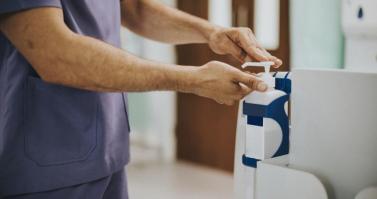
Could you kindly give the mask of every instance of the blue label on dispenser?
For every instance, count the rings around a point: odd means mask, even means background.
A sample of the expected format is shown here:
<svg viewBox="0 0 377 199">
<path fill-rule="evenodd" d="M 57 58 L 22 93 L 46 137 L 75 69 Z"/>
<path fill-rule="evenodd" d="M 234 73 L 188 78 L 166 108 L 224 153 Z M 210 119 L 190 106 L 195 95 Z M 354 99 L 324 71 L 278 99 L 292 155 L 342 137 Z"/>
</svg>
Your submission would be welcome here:
<svg viewBox="0 0 377 199">
<path fill-rule="evenodd" d="M 247 115 L 248 117 L 252 116 L 253 117 L 259 117 L 270 118 L 274 120 L 280 125 L 282 132 L 282 142 L 279 148 L 273 157 L 275 157 L 288 154 L 289 150 L 289 121 L 285 111 L 284 108 L 285 103 L 289 100 L 289 95 L 285 95 L 275 100 L 268 105 L 264 105 L 254 104 L 244 102 L 243 107 L 243 114 Z"/>
<path fill-rule="evenodd" d="M 263 117 L 251 116 L 247 116 L 247 124 L 257 126 L 263 126 Z"/>
<path fill-rule="evenodd" d="M 277 72 L 273 75 L 275 78 L 275 88 L 276 90 L 280 90 L 288 94 L 289 96 L 291 93 L 291 79 L 288 78 L 289 72 L 286 73 L 284 77 L 276 77 L 278 73 Z"/>
<path fill-rule="evenodd" d="M 288 94 L 278 98 L 269 104 L 265 105 L 255 104 L 243 102 L 243 114 L 247 116 L 247 124 L 257 126 L 263 126 L 263 118 L 269 118 L 275 120 L 279 125 L 281 129 L 282 133 L 282 140 L 280 145 L 276 152 L 272 157 L 276 157 L 288 154 L 289 152 L 289 119 L 284 108 L 285 105 L 289 99 L 289 96 L 291 92 L 291 80 L 287 78 L 289 74 L 288 72 L 283 78 L 275 77 L 275 89 L 283 91 Z M 255 168 L 259 160 L 243 155 L 242 159 L 242 163 L 247 166 Z"/>
<path fill-rule="evenodd" d="M 261 161 L 260 160 L 252 158 L 246 157 L 248 156 L 243 155 L 242 158 L 242 163 L 247 166 L 250 167 L 256 168 L 257 166 L 257 162 Z"/>
</svg>

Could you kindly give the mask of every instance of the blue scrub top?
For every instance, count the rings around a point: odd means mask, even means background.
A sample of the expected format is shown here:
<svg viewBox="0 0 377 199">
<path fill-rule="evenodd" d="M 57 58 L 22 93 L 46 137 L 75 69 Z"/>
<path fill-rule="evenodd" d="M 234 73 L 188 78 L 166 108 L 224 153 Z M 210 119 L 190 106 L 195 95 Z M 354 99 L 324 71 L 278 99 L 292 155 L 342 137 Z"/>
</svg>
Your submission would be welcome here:
<svg viewBox="0 0 377 199">
<path fill-rule="evenodd" d="M 38 75 L 30 64 L 4 35 L 0 33 L 0 195 L 6 195 L 45 191 L 83 183 L 105 177 L 123 168 L 129 162 L 129 127 L 127 113 L 127 96 L 123 93 L 110 93 L 92 92 L 48 83 L 40 79 Z M 63 10 L 65 23 L 74 32 L 96 38 L 116 47 L 120 47 L 120 0 L 0 0 L 0 14 L 8 13 L 40 7 L 57 7 Z"/>
</svg>

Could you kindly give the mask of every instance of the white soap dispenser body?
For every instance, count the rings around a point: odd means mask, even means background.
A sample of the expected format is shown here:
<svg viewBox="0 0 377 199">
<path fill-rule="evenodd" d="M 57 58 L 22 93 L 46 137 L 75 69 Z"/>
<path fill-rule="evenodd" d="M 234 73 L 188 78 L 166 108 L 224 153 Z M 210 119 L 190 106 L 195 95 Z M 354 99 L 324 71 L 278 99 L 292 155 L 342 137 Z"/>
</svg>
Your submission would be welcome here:
<svg viewBox="0 0 377 199">
<path fill-rule="evenodd" d="M 289 95 L 284 89 L 275 90 L 275 78 L 270 75 L 269 68 L 272 63 L 268 62 L 250 63 L 244 63 L 243 67 L 252 66 L 261 66 L 265 67 L 265 72 L 260 77 L 268 86 L 268 90 L 264 92 L 253 91 L 240 102 L 238 114 L 236 139 L 234 179 L 235 181 L 235 199 L 255 199 L 257 162 L 288 154 L 289 150 L 289 126 L 287 110 L 287 106 Z"/>
<path fill-rule="evenodd" d="M 246 116 L 245 130 L 246 128 L 245 137 L 245 156 L 251 158 L 259 160 L 263 160 L 272 157 L 276 152 L 280 145 L 282 141 L 282 130 L 279 124 L 273 119 L 265 117 L 259 118 L 263 120 L 259 124 L 255 124 L 259 122 L 251 120 L 259 120 L 255 117 L 249 118 L 253 116 Z M 258 105 L 267 106 L 279 98 L 287 95 L 285 92 L 271 88 L 265 92 L 260 92 L 256 91 L 249 94 L 245 99 L 245 104 L 253 104 Z"/>
</svg>

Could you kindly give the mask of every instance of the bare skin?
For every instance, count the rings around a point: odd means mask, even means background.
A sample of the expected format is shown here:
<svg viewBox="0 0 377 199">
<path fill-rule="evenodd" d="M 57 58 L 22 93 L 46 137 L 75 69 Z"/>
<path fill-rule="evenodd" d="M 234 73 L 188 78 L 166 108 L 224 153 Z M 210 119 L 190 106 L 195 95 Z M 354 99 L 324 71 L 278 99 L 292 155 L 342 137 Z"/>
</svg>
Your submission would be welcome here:
<svg viewBox="0 0 377 199">
<path fill-rule="evenodd" d="M 275 67 L 279 67 L 282 63 L 281 60 L 273 56 L 260 46 L 250 28 L 224 28 L 211 24 L 207 21 L 161 4 L 157 1 L 145 0 L 123 0 L 121 5 L 122 7 L 122 24 L 136 33 L 155 40 L 163 42 L 175 44 L 198 43 L 208 43 L 210 47 L 215 53 L 222 54 L 228 54 L 232 55 L 241 62 L 244 62 L 246 57 L 259 61 L 271 61 L 275 62 Z"/>
<path fill-rule="evenodd" d="M 61 9 L 55 8 L 38 8 L 3 16 L 0 21 L 0 29 L 5 35 L 28 60 L 44 81 L 95 91 L 129 91 L 172 90 L 191 93 L 210 98 L 220 103 L 231 105 L 254 90 L 265 91 L 267 86 L 253 75 L 245 73 L 224 63 L 218 62 L 210 62 L 200 67 L 171 65 L 153 62 L 139 58 L 127 52 L 90 37 L 75 34 L 65 25 Z M 135 2 L 127 0 L 122 3 L 122 13 L 136 13 L 141 10 L 145 13 L 144 9 L 152 9 L 147 12 L 155 14 L 142 16 L 143 20 L 138 22 L 150 26 L 166 16 L 166 23 L 160 24 L 160 28 L 153 30 L 132 25 L 132 16 L 123 15 L 122 20 L 127 27 L 140 34 L 156 40 L 174 43 L 202 43 L 207 42 L 216 53 L 225 54 L 234 52 L 222 44 L 233 40 L 227 34 L 233 31 L 219 28 L 211 25 L 207 22 L 151 1 L 139 1 L 143 4 L 136 5 L 133 11 L 124 9 Z M 264 54 L 264 58 L 253 55 L 257 52 L 253 52 L 250 56 L 257 60 L 275 60 L 276 65 L 282 64 L 277 59 Z M 238 37 L 238 44 L 248 45 Z M 247 52 L 247 50 L 239 46 L 241 50 Z M 155 15 L 162 17 L 156 20 Z M 241 35 L 244 29 L 238 33 Z M 253 42 L 252 38 L 247 42 Z"/>
</svg>

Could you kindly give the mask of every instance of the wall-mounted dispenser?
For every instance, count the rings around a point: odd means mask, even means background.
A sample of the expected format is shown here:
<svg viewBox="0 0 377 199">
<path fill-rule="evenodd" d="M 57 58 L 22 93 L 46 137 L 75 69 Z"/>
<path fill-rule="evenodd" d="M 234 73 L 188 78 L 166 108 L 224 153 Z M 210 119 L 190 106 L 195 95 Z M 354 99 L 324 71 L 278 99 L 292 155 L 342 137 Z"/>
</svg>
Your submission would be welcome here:
<svg viewBox="0 0 377 199">
<path fill-rule="evenodd" d="M 289 150 L 289 124 L 287 112 L 287 105 L 289 98 L 291 84 L 288 77 L 289 73 L 285 73 L 282 78 L 276 78 L 277 72 L 273 77 L 270 73 L 270 68 L 273 62 L 247 62 L 241 67 L 265 67 L 265 72 L 260 74 L 260 78 L 269 86 L 267 92 L 259 92 L 255 91 L 249 94 L 240 104 L 238 116 L 237 135 L 235 167 L 236 194 L 241 194 L 238 198 L 253 199 L 255 195 L 254 191 L 256 187 L 255 180 L 257 163 L 270 158 L 282 156 L 288 154 Z M 243 139 L 238 139 L 240 135 Z"/>
</svg>

